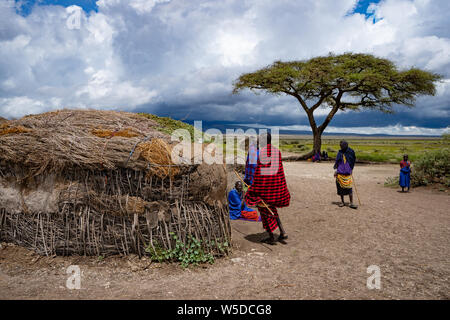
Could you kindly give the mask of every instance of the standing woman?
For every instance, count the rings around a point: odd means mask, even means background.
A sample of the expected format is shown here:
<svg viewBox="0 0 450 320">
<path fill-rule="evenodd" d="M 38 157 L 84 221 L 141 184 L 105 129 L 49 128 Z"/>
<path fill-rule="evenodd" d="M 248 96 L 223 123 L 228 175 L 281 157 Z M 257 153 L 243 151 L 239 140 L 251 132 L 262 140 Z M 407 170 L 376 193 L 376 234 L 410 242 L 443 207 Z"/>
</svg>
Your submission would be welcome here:
<svg viewBox="0 0 450 320">
<path fill-rule="evenodd" d="M 407 188 L 407 192 L 409 192 L 410 188 L 410 183 L 411 167 L 411 163 L 412 162 L 408 161 L 408 156 L 409 155 L 405 154 L 402 161 L 400 163 L 400 168 L 399 184 L 402 189 L 402 192 L 404 192 L 404 188 Z"/>
</svg>

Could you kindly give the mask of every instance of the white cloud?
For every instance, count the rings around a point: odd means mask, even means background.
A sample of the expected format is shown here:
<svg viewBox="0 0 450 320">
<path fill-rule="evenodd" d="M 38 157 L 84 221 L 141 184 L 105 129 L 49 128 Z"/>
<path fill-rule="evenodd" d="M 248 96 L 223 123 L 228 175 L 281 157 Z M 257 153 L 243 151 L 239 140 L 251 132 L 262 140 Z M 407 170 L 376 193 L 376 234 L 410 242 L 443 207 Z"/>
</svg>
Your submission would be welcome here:
<svg viewBox="0 0 450 320">
<path fill-rule="evenodd" d="M 58 108 L 85 108 L 90 107 L 131 109 L 141 104 L 150 102 L 156 95 L 156 91 L 129 80 L 120 56 L 114 51 L 114 38 L 116 31 L 108 16 L 98 13 L 87 16 L 82 11 L 80 29 L 71 29 L 66 26 L 66 20 L 71 13 L 58 6 L 39 6 L 26 18 L 17 15 L 12 9 L 1 8 L 1 14 L 7 17 L 6 23 L 12 26 L 9 31 L 16 34 L 14 38 L 0 39 L 0 99 L 0 114 L 7 117 L 16 117 L 27 114 L 40 112 Z"/>
<path fill-rule="evenodd" d="M 19 16 L 11 6 L 0 7 L 0 115 L 8 117 L 40 112 L 55 108 L 103 108 L 160 110 L 173 116 L 191 114 L 191 118 L 228 121 L 260 121 L 262 115 L 275 121 L 294 122 L 306 118 L 293 97 L 260 95 L 244 92 L 237 96 L 231 96 L 232 83 L 241 73 L 255 70 L 278 60 L 305 59 L 330 52 L 367 52 L 391 59 L 402 68 L 414 66 L 440 73 L 450 79 L 450 25 L 447 14 L 450 10 L 449 0 L 387 0 L 369 6 L 376 18 L 376 23 L 360 14 L 347 15 L 356 6 L 356 0 L 335 1 L 251 0 L 226 0 L 222 1 L 202 0 L 98 0 L 98 12 L 82 13 L 79 31 L 66 28 L 67 11 L 59 6 L 36 6 L 28 17 Z M 433 126 L 436 119 L 449 119 L 450 99 L 450 82 L 438 84 L 438 94 L 434 97 L 421 97 L 418 102 L 421 112 L 414 109 L 404 113 L 410 118 L 429 119 L 428 125 Z M 318 109 L 317 115 L 326 115 L 327 109 Z"/>
<path fill-rule="evenodd" d="M 82 97 L 83 95 L 87 95 L 88 100 L 93 102 L 98 107 L 105 107 L 117 105 L 127 105 L 129 108 L 149 102 L 151 99 L 157 95 L 156 91 L 149 91 L 145 88 L 133 86 L 129 81 L 117 81 L 115 74 L 109 70 L 105 69 L 103 70 L 99 70 L 93 73 L 87 84 L 75 93 L 77 97 Z M 93 72 L 90 69 L 89 73 Z"/>
<path fill-rule="evenodd" d="M 142 14 L 151 12 L 153 8 L 157 3 L 161 3 L 170 2 L 170 0 L 130 0 L 130 6 L 136 10 L 137 12 Z"/>
<path fill-rule="evenodd" d="M 34 100 L 29 98 L 25 96 L 18 96 L 20 97 L 6 98 L 0 98 L 0 104 L 4 113 L 9 118 L 18 118 L 26 114 L 32 114 L 41 112 L 45 107 L 47 111 L 48 110 L 54 109 L 55 105 L 50 103 L 46 103 L 42 101 L 38 100 Z M 52 98 L 50 102 L 58 102 L 58 98 Z"/>
</svg>

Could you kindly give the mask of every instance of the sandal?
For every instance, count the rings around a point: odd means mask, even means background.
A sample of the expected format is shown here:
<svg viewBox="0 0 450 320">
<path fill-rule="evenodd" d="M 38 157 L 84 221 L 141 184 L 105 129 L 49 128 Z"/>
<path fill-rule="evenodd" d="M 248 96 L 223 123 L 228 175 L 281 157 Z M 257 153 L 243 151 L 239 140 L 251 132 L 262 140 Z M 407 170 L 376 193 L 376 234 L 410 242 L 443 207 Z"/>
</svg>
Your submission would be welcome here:
<svg viewBox="0 0 450 320">
<path fill-rule="evenodd" d="M 351 204 L 348 206 L 353 209 L 357 209 L 359 207 L 357 205 Z"/>
<path fill-rule="evenodd" d="M 284 240 L 288 239 L 288 235 L 284 234 L 285 235 L 279 235 L 278 240 L 278 241 L 283 240 Z"/>
<path fill-rule="evenodd" d="M 282 236 L 280 235 L 277 240 L 279 240 L 277 241 L 285 245 L 288 244 L 285 240 L 289 238 L 288 237 L 287 235 Z"/>
</svg>

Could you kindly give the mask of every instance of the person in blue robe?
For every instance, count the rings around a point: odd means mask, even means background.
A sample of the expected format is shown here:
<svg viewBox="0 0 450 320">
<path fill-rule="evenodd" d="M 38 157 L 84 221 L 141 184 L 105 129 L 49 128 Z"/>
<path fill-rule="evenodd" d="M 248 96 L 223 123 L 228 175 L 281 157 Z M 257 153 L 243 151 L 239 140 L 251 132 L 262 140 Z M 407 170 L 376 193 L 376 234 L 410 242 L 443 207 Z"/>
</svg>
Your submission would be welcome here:
<svg viewBox="0 0 450 320">
<path fill-rule="evenodd" d="M 411 165 L 411 163 L 412 162 L 408 161 L 408 156 L 409 155 L 405 154 L 402 161 L 400 163 L 400 167 L 399 184 L 402 189 L 402 192 L 405 192 L 404 189 L 407 188 L 407 192 L 409 192 L 410 188 Z"/>
<path fill-rule="evenodd" d="M 229 212 L 230 218 L 231 220 L 242 219 L 247 220 L 258 221 L 258 215 L 256 210 L 247 207 L 243 198 L 243 186 L 241 181 L 237 181 L 235 184 L 235 188 L 230 191 L 228 196 Z"/>
<path fill-rule="evenodd" d="M 258 143 L 253 141 L 254 142 L 250 141 L 250 144 L 246 161 L 244 182 L 249 186 L 251 186 L 253 182 L 253 178 L 256 171 L 256 169 L 258 161 L 259 154 Z"/>
</svg>

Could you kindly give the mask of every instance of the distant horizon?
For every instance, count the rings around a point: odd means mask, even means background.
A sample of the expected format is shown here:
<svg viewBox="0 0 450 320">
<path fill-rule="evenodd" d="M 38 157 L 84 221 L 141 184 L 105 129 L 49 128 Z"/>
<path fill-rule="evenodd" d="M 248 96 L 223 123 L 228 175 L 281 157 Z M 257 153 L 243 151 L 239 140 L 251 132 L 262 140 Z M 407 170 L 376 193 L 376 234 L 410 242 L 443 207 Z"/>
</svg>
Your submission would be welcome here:
<svg viewBox="0 0 450 320">
<path fill-rule="evenodd" d="M 356 127 L 342 128 L 330 126 L 325 130 L 322 136 L 356 136 L 379 137 L 387 136 L 392 137 L 440 137 L 446 133 L 450 133 L 450 127 L 442 128 L 405 127 L 400 125 L 394 125 L 396 126 L 376 127 Z M 214 128 L 224 132 L 228 129 L 239 129 L 246 130 L 251 128 L 256 129 L 278 129 L 281 136 L 282 135 L 312 135 L 311 129 L 307 126 L 299 125 L 294 127 L 303 127 L 300 129 L 286 129 L 286 126 L 273 126 L 257 124 L 227 123 L 202 121 L 204 130 Z M 194 121 L 183 121 L 191 125 L 192 125 Z M 410 132 L 409 134 L 401 133 L 402 132 Z M 397 130 L 397 132 L 392 132 L 392 130 Z M 369 133 L 364 133 L 369 131 Z"/>
</svg>

